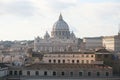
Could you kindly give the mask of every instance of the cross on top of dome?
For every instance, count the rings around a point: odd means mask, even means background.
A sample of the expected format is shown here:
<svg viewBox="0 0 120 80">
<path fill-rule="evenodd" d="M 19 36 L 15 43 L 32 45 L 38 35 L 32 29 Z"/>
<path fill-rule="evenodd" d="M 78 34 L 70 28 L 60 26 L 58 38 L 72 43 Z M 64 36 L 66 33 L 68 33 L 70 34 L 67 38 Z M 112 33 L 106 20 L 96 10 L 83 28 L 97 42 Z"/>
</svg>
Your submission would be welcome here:
<svg viewBox="0 0 120 80">
<path fill-rule="evenodd" d="M 59 20 L 63 20 L 62 14 L 60 12 Z"/>
</svg>

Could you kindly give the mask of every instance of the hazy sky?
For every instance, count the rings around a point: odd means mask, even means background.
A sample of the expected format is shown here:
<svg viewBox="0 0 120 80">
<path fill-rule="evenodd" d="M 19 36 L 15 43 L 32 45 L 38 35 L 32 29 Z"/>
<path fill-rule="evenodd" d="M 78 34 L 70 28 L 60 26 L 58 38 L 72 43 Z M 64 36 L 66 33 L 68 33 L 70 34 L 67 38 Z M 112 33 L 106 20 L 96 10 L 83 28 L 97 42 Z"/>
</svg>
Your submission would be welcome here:
<svg viewBox="0 0 120 80">
<path fill-rule="evenodd" d="M 120 0 L 0 0 L 0 40 L 30 40 L 34 39 L 34 37 L 38 36 L 43 37 L 46 31 L 48 31 L 50 35 L 52 28 L 53 24 L 57 21 L 60 13 L 61 12 L 65 21 L 67 22 L 70 28 L 70 31 L 73 31 L 77 37 L 83 38 L 81 37 L 99 36 L 103 36 L 114 35 L 118 33 L 119 26 L 120 22 Z"/>
</svg>

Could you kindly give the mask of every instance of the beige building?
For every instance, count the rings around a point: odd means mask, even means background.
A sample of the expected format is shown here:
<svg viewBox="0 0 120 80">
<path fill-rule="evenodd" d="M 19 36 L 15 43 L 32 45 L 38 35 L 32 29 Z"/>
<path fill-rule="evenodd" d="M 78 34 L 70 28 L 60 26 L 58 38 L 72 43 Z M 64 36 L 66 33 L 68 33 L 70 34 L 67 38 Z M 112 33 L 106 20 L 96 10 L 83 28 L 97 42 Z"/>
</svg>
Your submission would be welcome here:
<svg viewBox="0 0 120 80">
<path fill-rule="evenodd" d="M 50 53 L 44 53 L 43 60 L 42 58 L 43 62 L 44 63 L 48 63 L 61 64 L 65 63 L 78 64 L 103 64 L 103 61 L 96 61 L 95 58 L 95 53 L 93 52 L 54 52 Z"/>
<path fill-rule="evenodd" d="M 120 32 L 118 35 L 112 36 L 104 36 L 103 39 L 103 45 L 104 45 L 106 49 L 113 51 L 117 51 L 116 52 L 120 51 Z"/>
<path fill-rule="evenodd" d="M 84 38 L 83 40 L 85 48 L 85 49 L 94 50 L 102 48 L 106 48 L 108 50 L 118 52 L 120 51 L 120 33 L 117 34 L 119 35 L 110 36 L 96 37 L 92 37 Z"/>
</svg>

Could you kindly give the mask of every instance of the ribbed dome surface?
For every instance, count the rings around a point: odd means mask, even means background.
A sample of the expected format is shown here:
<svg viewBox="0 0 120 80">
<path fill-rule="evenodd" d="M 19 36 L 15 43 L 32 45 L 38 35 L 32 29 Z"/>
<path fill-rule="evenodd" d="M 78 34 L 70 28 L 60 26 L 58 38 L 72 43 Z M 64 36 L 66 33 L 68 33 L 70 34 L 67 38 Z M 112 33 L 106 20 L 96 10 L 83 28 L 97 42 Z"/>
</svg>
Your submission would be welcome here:
<svg viewBox="0 0 120 80">
<path fill-rule="evenodd" d="M 61 13 L 57 22 L 55 22 L 55 24 L 53 26 L 53 31 L 68 30 L 69 30 L 69 26 L 68 25 L 63 19 Z"/>
</svg>

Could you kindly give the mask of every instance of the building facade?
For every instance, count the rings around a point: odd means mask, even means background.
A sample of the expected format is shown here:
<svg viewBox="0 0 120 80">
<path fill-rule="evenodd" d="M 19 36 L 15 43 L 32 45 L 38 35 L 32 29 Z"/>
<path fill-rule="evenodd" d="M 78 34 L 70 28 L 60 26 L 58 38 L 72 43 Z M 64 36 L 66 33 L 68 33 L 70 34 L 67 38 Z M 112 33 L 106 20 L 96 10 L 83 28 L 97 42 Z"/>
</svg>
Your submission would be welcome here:
<svg viewBox="0 0 120 80">
<path fill-rule="evenodd" d="M 23 68 L 12 69 L 9 71 L 10 75 L 15 76 L 15 75 L 17 76 L 19 75 L 24 78 L 25 77 L 29 78 L 33 77 L 35 79 L 42 77 L 47 77 L 45 78 L 50 77 L 59 78 L 64 77 L 62 78 L 69 77 L 69 78 L 72 77 L 78 78 L 83 77 L 92 77 L 90 78 L 97 77 L 112 77 L 112 68 L 104 65 L 94 65 L 86 64 L 82 65 L 78 64 L 33 64 L 28 66 L 27 66 Z"/>
<path fill-rule="evenodd" d="M 72 32 L 70 32 L 68 24 L 64 21 L 61 14 L 60 15 L 58 21 L 54 23 L 51 34 L 51 37 L 47 31 L 46 34 L 45 33 L 44 38 L 40 38 L 40 37 L 35 38 L 34 43 L 34 51 L 47 52 L 56 52 L 71 51 L 69 50 L 74 51 L 78 51 L 78 38 L 76 38 L 75 34 Z"/>
<path fill-rule="evenodd" d="M 96 61 L 95 57 L 96 59 L 96 57 L 94 52 L 55 52 L 53 53 L 45 53 L 42 60 L 43 60 L 43 63 L 50 63 L 54 64 L 52 63 L 57 64 L 66 64 L 64 63 L 71 64 L 103 64 L 103 63 L 102 59 L 101 61 Z"/>
<path fill-rule="evenodd" d="M 85 49 L 94 50 L 102 48 L 106 48 L 107 50 L 112 51 L 119 52 L 120 50 L 120 33 L 119 31 L 118 35 L 110 36 L 96 37 L 87 37 L 83 39 L 84 45 L 85 45 Z"/>
<path fill-rule="evenodd" d="M 83 39 L 84 45 L 85 45 L 85 49 L 92 49 L 90 50 L 102 48 L 103 44 L 102 46 L 102 37 L 87 37 Z"/>
<path fill-rule="evenodd" d="M 104 36 L 103 39 L 103 45 L 105 45 L 105 48 L 109 50 L 119 52 L 120 50 L 120 32 L 118 35 L 112 36 Z"/>
<path fill-rule="evenodd" d="M 8 68 L 4 63 L 0 63 L 0 77 L 4 77 L 8 75 L 9 73 L 8 72 Z"/>
</svg>

